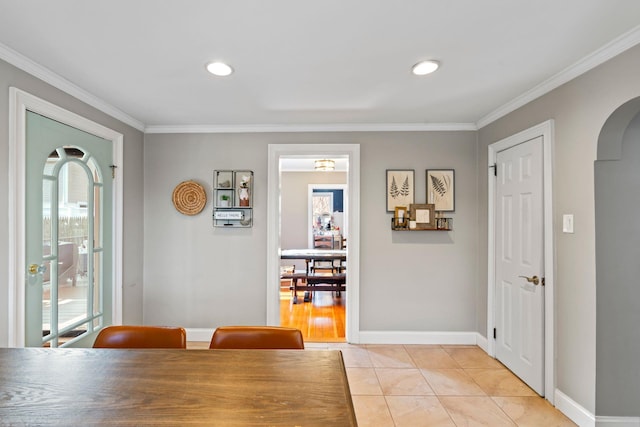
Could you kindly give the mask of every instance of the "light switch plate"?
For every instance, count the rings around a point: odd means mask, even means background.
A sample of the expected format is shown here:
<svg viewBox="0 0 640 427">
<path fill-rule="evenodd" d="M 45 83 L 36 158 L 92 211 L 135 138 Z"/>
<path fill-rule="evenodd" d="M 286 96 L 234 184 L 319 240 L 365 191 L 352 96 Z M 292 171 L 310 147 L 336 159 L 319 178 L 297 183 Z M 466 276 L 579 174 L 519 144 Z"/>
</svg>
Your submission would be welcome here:
<svg viewBox="0 0 640 427">
<path fill-rule="evenodd" d="M 564 214 L 563 217 L 563 233 L 574 233 L 574 218 L 573 214 Z"/>
</svg>

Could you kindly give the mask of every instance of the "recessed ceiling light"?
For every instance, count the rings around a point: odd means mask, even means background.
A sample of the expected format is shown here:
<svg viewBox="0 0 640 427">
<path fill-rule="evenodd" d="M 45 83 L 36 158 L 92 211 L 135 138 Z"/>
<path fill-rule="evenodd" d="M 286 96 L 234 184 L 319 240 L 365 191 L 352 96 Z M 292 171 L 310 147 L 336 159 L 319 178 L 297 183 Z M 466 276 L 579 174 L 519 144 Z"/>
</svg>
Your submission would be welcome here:
<svg viewBox="0 0 640 427">
<path fill-rule="evenodd" d="M 227 76 L 233 73 L 233 68 L 226 64 L 221 62 L 210 62 L 206 67 L 209 72 L 217 76 Z"/>
<path fill-rule="evenodd" d="M 416 64 L 412 68 L 412 73 L 416 75 L 425 75 L 435 72 L 439 67 L 439 62 L 434 60 L 425 60 L 427 61 L 422 61 Z"/>
</svg>

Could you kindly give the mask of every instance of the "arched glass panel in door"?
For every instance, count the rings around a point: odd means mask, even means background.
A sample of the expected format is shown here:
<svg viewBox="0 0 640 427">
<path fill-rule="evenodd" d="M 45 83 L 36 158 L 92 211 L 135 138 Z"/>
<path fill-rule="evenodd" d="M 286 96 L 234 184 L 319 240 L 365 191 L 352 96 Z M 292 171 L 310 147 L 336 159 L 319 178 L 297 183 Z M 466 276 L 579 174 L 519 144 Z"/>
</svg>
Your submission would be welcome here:
<svg viewBox="0 0 640 427">
<path fill-rule="evenodd" d="M 43 347 L 63 347 L 70 344 L 83 335 L 102 326 L 103 308 L 103 287 L 101 271 L 103 267 L 103 231 L 102 222 L 103 178 L 95 159 L 79 147 L 62 146 L 50 153 L 45 164 L 43 174 L 42 227 L 43 259 L 44 270 L 42 293 L 42 321 Z"/>
</svg>

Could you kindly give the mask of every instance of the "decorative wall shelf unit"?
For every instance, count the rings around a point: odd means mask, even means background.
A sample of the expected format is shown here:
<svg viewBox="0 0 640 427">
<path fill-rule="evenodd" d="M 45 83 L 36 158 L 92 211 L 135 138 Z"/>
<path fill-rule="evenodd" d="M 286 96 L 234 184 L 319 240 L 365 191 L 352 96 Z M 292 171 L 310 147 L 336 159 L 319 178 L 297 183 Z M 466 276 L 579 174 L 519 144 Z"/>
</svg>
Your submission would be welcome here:
<svg viewBox="0 0 640 427">
<path fill-rule="evenodd" d="M 410 221 L 406 221 L 406 225 L 398 225 L 398 218 L 392 216 L 391 221 L 391 229 L 394 231 L 453 231 L 453 218 L 447 218 L 441 217 L 439 218 L 435 218 L 435 223 L 433 227 L 429 228 L 410 228 Z"/>
<path fill-rule="evenodd" d="M 252 227 L 253 223 L 253 171 L 245 170 L 214 170 L 213 179 L 213 223 L 214 227 L 238 228 L 245 228 Z"/>
</svg>

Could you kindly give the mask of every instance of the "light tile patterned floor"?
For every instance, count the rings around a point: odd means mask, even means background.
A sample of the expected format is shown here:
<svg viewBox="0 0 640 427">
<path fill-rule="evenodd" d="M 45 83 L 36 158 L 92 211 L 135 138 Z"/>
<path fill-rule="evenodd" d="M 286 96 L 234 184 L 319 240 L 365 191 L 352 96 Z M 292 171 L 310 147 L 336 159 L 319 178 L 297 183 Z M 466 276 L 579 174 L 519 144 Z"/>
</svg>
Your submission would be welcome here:
<svg viewBox="0 0 640 427">
<path fill-rule="evenodd" d="M 540 397 L 501 364 L 476 346 L 404 345 L 352 345 L 344 343 L 305 343 L 307 350 L 324 349 L 337 349 L 342 351 L 359 427 L 490 426 L 552 427 L 575 426 L 573 422 Z M 187 348 L 208 348 L 208 343 L 190 343 Z"/>
<path fill-rule="evenodd" d="M 340 349 L 343 354 L 359 427 L 482 426 L 524 426 L 529 427 L 576 426 L 573 422 L 540 397 L 501 364 L 476 346 L 403 345 L 362 345 L 309 343 L 306 347 L 310 350 L 319 348 Z"/>
</svg>

